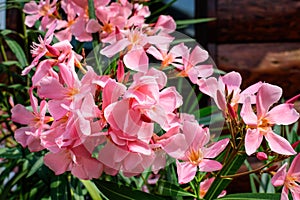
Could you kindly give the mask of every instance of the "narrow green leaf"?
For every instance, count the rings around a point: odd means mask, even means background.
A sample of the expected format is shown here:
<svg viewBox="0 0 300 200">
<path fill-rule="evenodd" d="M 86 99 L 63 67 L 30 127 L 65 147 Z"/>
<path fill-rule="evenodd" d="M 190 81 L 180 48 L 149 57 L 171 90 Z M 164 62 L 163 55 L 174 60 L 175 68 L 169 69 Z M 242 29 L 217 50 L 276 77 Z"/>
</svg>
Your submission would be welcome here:
<svg viewBox="0 0 300 200">
<path fill-rule="evenodd" d="M 56 176 L 52 177 L 50 186 L 51 190 L 51 199 L 54 200 L 68 199 L 69 195 L 68 186 L 69 182 L 68 184 L 67 177 L 64 175 L 60 175 L 62 176 Z"/>
<path fill-rule="evenodd" d="M 89 180 L 84 180 L 80 179 L 80 180 L 88 191 L 90 195 L 93 200 L 102 200 L 102 197 L 100 196 L 100 192 L 96 186 L 95 183 Z"/>
<path fill-rule="evenodd" d="M 0 158 L 13 159 L 21 158 L 22 156 L 22 154 L 19 149 L 15 148 L 0 148 Z"/>
<path fill-rule="evenodd" d="M 27 59 L 23 50 L 21 47 L 16 41 L 11 39 L 7 37 L 5 37 L 5 40 L 7 44 L 12 51 L 13 52 L 20 63 L 22 67 L 24 67 L 28 65 Z"/>
<path fill-rule="evenodd" d="M 231 179 L 226 179 L 222 178 L 219 176 L 217 176 L 207 192 L 205 196 L 205 199 L 209 200 L 212 199 L 216 199 L 217 197 L 221 192 L 221 191 L 225 189 L 231 181 Z M 228 165 L 224 166 L 223 167 L 220 171 L 219 174 L 224 176 L 227 175 L 235 174 L 236 172 L 241 166 L 244 162 L 246 158 L 246 155 L 244 154 L 240 155 L 236 155 L 233 159 L 232 162 L 228 162 Z"/>
<path fill-rule="evenodd" d="M 201 23 L 212 21 L 217 20 L 214 18 L 198 18 L 200 19 L 195 19 L 181 20 L 177 20 L 176 23 L 178 25 L 187 25 Z"/>
<path fill-rule="evenodd" d="M 195 197 L 195 195 L 188 192 L 184 190 L 180 187 L 171 183 L 166 181 L 160 180 L 158 183 L 157 194 L 164 196 L 180 197 L 181 196 L 191 196 Z"/>
<path fill-rule="evenodd" d="M 280 198 L 280 194 L 278 193 L 239 193 L 235 194 L 232 194 L 224 196 L 223 198 L 218 198 L 221 200 L 279 200 Z"/>
<path fill-rule="evenodd" d="M 43 164 L 43 157 L 42 156 L 39 158 L 38 159 L 31 168 L 26 178 L 27 178 L 34 174 L 37 170 L 41 168 Z"/>
<path fill-rule="evenodd" d="M 111 199 L 133 200 L 141 199 L 142 200 L 162 200 L 162 198 L 137 190 L 135 190 L 129 187 L 121 185 L 111 182 L 99 180 L 93 180 L 93 181 L 101 192 L 108 198 Z"/>
</svg>

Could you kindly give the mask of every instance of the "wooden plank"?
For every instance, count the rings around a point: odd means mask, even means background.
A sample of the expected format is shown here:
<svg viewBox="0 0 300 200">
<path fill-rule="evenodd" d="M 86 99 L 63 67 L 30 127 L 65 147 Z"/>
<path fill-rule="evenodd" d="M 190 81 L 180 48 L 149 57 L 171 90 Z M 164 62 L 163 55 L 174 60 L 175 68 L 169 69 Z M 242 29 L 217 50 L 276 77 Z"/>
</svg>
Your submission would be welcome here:
<svg viewBox="0 0 300 200">
<path fill-rule="evenodd" d="M 252 42 L 294 41 L 300 40 L 300 11 L 299 13 L 300 6 L 300 0 L 261 0 L 257 1 L 249 0 L 238 1 L 234 0 L 217 0 L 217 11 L 216 15 L 217 19 L 217 24 L 215 27 L 211 26 L 209 32 L 217 32 L 217 40 L 214 36 L 208 38 L 210 42 L 225 43 Z"/>
<path fill-rule="evenodd" d="M 258 67 L 261 61 L 266 55 L 267 53 L 272 52 L 279 52 L 293 50 L 300 48 L 300 42 L 296 43 L 255 43 L 243 44 L 245 43 L 237 44 L 219 44 L 217 47 L 218 57 L 215 61 L 218 66 L 223 69 L 230 68 L 246 68 L 248 69 Z"/>
</svg>

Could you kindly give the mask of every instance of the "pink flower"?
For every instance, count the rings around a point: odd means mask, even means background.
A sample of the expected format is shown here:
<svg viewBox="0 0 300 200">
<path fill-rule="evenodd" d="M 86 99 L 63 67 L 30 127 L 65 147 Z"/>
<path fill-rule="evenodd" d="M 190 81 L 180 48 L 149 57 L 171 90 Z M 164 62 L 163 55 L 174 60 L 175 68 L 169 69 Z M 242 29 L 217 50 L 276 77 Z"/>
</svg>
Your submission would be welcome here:
<svg viewBox="0 0 300 200">
<path fill-rule="evenodd" d="M 256 107 L 257 113 L 255 114 L 252 109 L 250 97 L 246 99 L 241 111 L 241 116 L 247 125 L 247 132 L 245 138 L 245 146 L 246 152 L 249 156 L 256 151 L 260 145 L 264 136 L 265 140 L 266 139 L 272 151 L 281 154 L 288 155 L 292 155 L 296 153 L 292 147 L 286 139 L 280 136 L 273 132 L 272 128 L 275 124 L 282 125 L 287 125 L 296 122 L 299 118 L 299 113 L 293 108 L 293 104 L 281 104 L 274 107 L 269 111 L 270 107 L 280 99 L 282 92 L 281 88 L 270 84 L 264 83 L 258 91 L 256 98 Z"/>
<path fill-rule="evenodd" d="M 40 136 L 45 130 L 49 129 L 49 125 L 47 123 L 52 120 L 50 117 L 45 116 L 47 109 L 47 103 L 43 100 L 40 104 L 40 108 L 38 108 L 38 104 L 37 100 L 33 95 L 32 90 L 30 90 L 30 96 L 31 104 L 33 112 L 28 110 L 22 105 L 18 104 L 12 108 L 11 113 L 12 111 L 12 121 L 28 126 L 22 127 L 16 130 L 14 135 L 16 140 L 24 147 L 28 147 L 30 151 L 39 151 L 45 148 L 40 144 Z"/>
<path fill-rule="evenodd" d="M 189 49 L 182 43 L 170 48 L 169 50 L 169 45 L 155 45 L 158 47 L 156 48 L 153 46 L 149 47 L 147 51 L 147 53 L 148 53 L 155 57 L 157 60 L 161 60 L 161 66 L 162 68 L 172 65 L 175 67 L 180 67 L 181 64 L 182 66 L 182 61 L 181 56 Z"/>
<path fill-rule="evenodd" d="M 103 169 L 103 164 L 96 159 L 92 157 L 89 151 L 82 145 L 81 145 L 71 149 L 62 149 L 59 153 L 54 153 L 50 152 L 45 155 L 44 160 L 45 165 L 55 172 L 56 175 L 60 175 L 67 171 L 71 171 L 73 175 L 81 179 L 86 179 L 99 178 L 102 173 Z"/>
<path fill-rule="evenodd" d="M 202 128 L 196 121 L 192 122 L 188 121 L 183 121 L 182 133 L 176 134 L 170 137 L 170 138 L 163 142 L 162 147 L 169 155 L 177 159 L 176 163 L 177 167 L 178 180 L 180 184 L 187 183 L 191 181 L 195 176 L 197 171 L 211 172 L 214 171 L 219 170 L 223 167 L 220 162 L 210 159 L 214 158 L 224 150 L 228 143 L 230 139 L 224 139 L 212 144 L 207 147 L 204 146 L 210 141 L 209 131 L 208 128 Z M 179 162 L 180 159 L 183 162 Z"/>
<path fill-rule="evenodd" d="M 132 30 L 127 31 L 123 39 L 121 39 L 115 42 L 101 50 L 100 53 L 108 57 L 111 57 L 116 54 L 123 50 L 127 50 L 124 56 L 123 60 L 126 67 L 133 70 L 141 72 L 147 72 L 148 68 L 149 60 L 145 50 L 146 46 L 147 48 L 153 45 L 164 44 L 168 44 L 174 39 L 171 37 L 157 35 L 149 36 L 139 29 L 137 28 Z"/>
<path fill-rule="evenodd" d="M 259 82 L 249 87 L 242 92 L 240 88 L 242 80 L 241 75 L 236 72 L 231 72 L 221 77 L 217 80 L 214 76 L 207 79 L 202 79 L 198 80 L 197 84 L 199 85 L 199 90 L 213 98 L 219 109 L 220 109 L 225 113 L 227 109 L 227 103 L 236 111 L 238 103 L 243 103 L 245 100 L 245 98 L 251 96 L 251 103 L 255 103 L 255 97 L 254 95 L 258 90 L 262 83 Z M 233 96 L 228 103 L 228 96 Z"/>
<path fill-rule="evenodd" d="M 292 194 L 294 200 L 300 200 L 300 154 L 298 154 L 294 159 L 288 171 L 286 171 L 287 165 L 287 163 L 284 164 L 271 179 L 272 184 L 276 187 L 284 185 L 283 186 L 281 196 L 281 200 L 289 200 L 288 194 L 288 190 L 290 190 Z"/>
<path fill-rule="evenodd" d="M 35 22 L 41 18 L 42 16 L 41 25 L 42 30 L 46 30 L 47 29 L 45 28 L 55 20 L 54 14 L 53 14 L 56 10 L 56 5 L 57 1 L 55 0 L 52 1 L 52 3 L 50 3 L 50 0 L 41 0 L 38 5 L 35 1 L 31 1 L 25 4 L 23 9 L 24 13 L 28 14 L 25 19 L 25 24 L 29 27 L 30 27 L 34 26 Z"/>
<path fill-rule="evenodd" d="M 59 51 L 54 48 L 50 46 L 51 41 L 52 43 L 53 35 L 54 31 L 56 27 L 56 23 L 53 23 L 48 30 L 43 40 L 41 36 L 39 36 L 38 41 L 39 39 L 39 44 L 34 42 L 33 43 L 31 47 L 32 48 L 30 52 L 31 52 L 32 56 L 34 59 L 31 64 L 22 71 L 22 75 L 24 75 L 28 74 L 31 69 L 35 66 L 36 66 L 39 61 L 43 56 L 47 55 L 56 56 L 56 58 L 59 54 Z"/>
<path fill-rule="evenodd" d="M 177 66 L 178 69 L 182 71 L 178 74 L 180 75 L 178 76 L 189 77 L 189 78 L 193 84 L 197 82 L 199 77 L 201 77 L 205 78 L 211 75 L 212 75 L 213 71 L 212 65 L 197 65 L 207 60 L 209 56 L 208 57 L 208 52 L 202 49 L 198 46 L 197 46 L 192 50 L 191 54 L 189 48 L 182 56 L 182 65 Z"/>
</svg>

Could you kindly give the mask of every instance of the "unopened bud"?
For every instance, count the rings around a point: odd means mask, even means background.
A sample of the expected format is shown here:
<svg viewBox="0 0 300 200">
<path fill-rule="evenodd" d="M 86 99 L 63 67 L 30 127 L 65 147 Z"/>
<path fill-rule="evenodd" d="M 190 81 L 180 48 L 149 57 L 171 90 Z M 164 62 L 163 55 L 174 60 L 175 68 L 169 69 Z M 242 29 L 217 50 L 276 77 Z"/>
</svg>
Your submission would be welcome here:
<svg viewBox="0 0 300 200">
<path fill-rule="evenodd" d="M 257 159 L 261 160 L 262 161 L 269 159 L 268 158 L 267 154 L 263 152 L 258 152 L 256 155 Z"/>
</svg>

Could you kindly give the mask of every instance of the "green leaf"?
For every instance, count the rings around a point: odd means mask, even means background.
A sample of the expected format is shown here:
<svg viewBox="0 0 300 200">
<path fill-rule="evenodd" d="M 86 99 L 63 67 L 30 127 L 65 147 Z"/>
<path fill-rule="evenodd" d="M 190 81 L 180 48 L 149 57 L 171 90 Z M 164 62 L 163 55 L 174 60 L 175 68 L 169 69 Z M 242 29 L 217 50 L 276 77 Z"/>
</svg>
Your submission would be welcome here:
<svg viewBox="0 0 300 200">
<path fill-rule="evenodd" d="M 111 182 L 99 180 L 93 180 L 93 181 L 101 192 L 108 198 L 111 199 L 133 200 L 138 200 L 136 199 L 145 200 L 162 200 L 162 198 L 137 190 L 135 190 L 129 187 L 121 185 Z"/>
<path fill-rule="evenodd" d="M 22 158 L 22 154 L 20 150 L 16 148 L 0 148 L 0 158 L 13 159 L 15 159 Z"/>
<path fill-rule="evenodd" d="M 221 200 L 279 200 L 280 198 L 280 194 L 278 193 L 239 193 L 235 194 L 232 194 L 224 196 L 223 198 L 218 198 Z"/>
<path fill-rule="evenodd" d="M 16 41 L 11 39 L 7 37 L 5 37 L 5 40 L 7 44 L 12 51 L 13 52 L 20 63 L 22 67 L 24 67 L 28 65 L 27 59 L 23 50 L 21 47 Z"/>
<path fill-rule="evenodd" d="M 185 196 L 191 196 L 195 197 L 195 195 L 188 192 L 184 190 L 180 187 L 169 182 L 162 180 L 161 179 L 158 183 L 157 194 L 164 196 L 170 196 L 174 197 Z"/>
<path fill-rule="evenodd" d="M 180 25 L 187 25 L 201 23 L 212 21 L 216 20 L 214 19 L 216 18 L 198 18 L 200 19 L 195 19 L 181 20 L 177 20 L 176 22 L 177 26 Z"/>
<path fill-rule="evenodd" d="M 26 178 L 27 178 L 34 174 L 37 170 L 41 168 L 43 164 L 43 157 L 41 156 L 34 164 L 31 168 Z"/>
<path fill-rule="evenodd" d="M 221 192 L 221 191 L 225 189 L 231 181 L 233 179 L 228 179 L 222 178 L 219 176 L 217 176 L 207 192 L 205 196 L 205 199 L 216 199 L 217 197 Z M 236 172 L 241 166 L 244 162 L 247 156 L 244 154 L 241 155 L 237 154 L 232 160 L 231 162 L 227 161 L 227 165 L 224 165 L 222 169 L 219 171 L 218 175 L 222 175 L 222 176 L 235 174 Z"/>
<path fill-rule="evenodd" d="M 89 180 L 84 180 L 80 179 L 80 180 L 88 191 L 90 195 L 93 200 L 102 200 L 101 195 L 100 197 L 100 192 L 96 186 L 95 183 Z"/>
<path fill-rule="evenodd" d="M 53 200 L 70 199 L 69 197 L 70 197 L 68 185 L 67 177 L 64 175 L 60 175 L 62 176 L 56 176 L 52 177 L 50 186 L 51 190 L 51 199 Z"/>
</svg>

